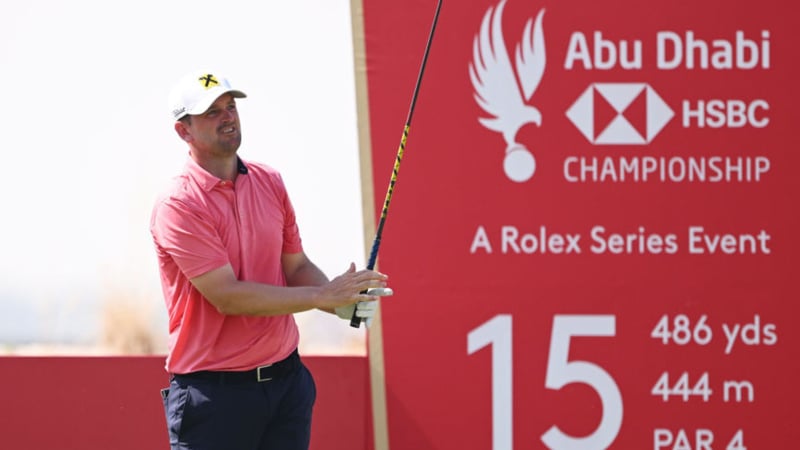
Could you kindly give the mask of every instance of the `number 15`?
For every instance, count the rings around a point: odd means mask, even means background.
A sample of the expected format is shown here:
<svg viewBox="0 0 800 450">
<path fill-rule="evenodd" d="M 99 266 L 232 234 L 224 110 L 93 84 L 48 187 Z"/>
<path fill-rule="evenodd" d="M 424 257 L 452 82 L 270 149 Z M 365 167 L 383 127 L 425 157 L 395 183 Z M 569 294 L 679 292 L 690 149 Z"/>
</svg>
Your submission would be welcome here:
<svg viewBox="0 0 800 450">
<path fill-rule="evenodd" d="M 585 361 L 568 361 L 570 340 L 574 336 L 590 337 L 615 335 L 615 316 L 609 315 L 554 315 L 545 382 L 545 388 L 558 390 L 571 383 L 584 383 L 596 391 L 601 400 L 603 413 L 598 427 L 587 437 L 575 437 L 564 433 L 554 424 L 540 438 L 550 450 L 588 450 L 605 449 L 613 443 L 621 427 L 623 410 L 621 394 L 613 378 L 598 365 Z M 513 429 L 512 418 L 512 320 L 510 315 L 501 313 L 468 333 L 467 353 L 472 354 L 488 345 L 492 345 L 492 402 L 493 450 L 512 450 Z"/>
</svg>

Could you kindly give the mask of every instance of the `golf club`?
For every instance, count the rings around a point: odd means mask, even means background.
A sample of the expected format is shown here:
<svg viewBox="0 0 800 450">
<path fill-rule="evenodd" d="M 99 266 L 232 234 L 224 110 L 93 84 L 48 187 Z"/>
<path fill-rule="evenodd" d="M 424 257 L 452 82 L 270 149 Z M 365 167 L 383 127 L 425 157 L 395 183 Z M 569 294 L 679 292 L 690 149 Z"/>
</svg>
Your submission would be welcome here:
<svg viewBox="0 0 800 450">
<path fill-rule="evenodd" d="M 379 222 L 368 261 L 367 269 L 373 270 L 375 266 L 380 245 L 383 230 L 387 216 L 389 207 L 402 160 L 416 102 L 428 56 L 442 4 L 442 0 L 438 0 L 436 9 L 415 86 L 412 97 L 408 114 L 397 153 L 391 177 L 384 202 Z M 362 319 L 356 316 L 355 309 L 350 324 L 353 328 L 359 328 Z"/>
</svg>

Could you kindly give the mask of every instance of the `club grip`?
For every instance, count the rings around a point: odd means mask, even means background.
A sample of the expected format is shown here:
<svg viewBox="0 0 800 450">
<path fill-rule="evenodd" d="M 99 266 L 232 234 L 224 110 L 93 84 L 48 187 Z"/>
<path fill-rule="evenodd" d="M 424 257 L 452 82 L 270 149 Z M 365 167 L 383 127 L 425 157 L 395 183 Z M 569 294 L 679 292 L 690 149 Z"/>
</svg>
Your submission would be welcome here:
<svg viewBox="0 0 800 450">
<path fill-rule="evenodd" d="M 380 236 L 380 232 L 382 229 L 382 223 L 379 227 L 379 232 L 376 236 L 373 242 L 367 266 L 367 270 L 373 270 L 375 266 L 381 239 Z M 359 328 L 362 320 L 361 318 L 357 317 L 357 308 L 354 308 L 350 323 L 350 326 L 354 328 Z M 367 292 L 366 290 L 361 292 L 361 294 L 365 294 Z M 383 217 L 385 218 L 385 214 Z"/>
<path fill-rule="evenodd" d="M 354 328 L 359 328 L 362 320 L 360 317 L 357 317 L 356 309 L 354 309 L 353 314 L 350 321 L 350 326 Z M 363 291 L 362 294 L 366 293 L 366 291 Z"/>
</svg>

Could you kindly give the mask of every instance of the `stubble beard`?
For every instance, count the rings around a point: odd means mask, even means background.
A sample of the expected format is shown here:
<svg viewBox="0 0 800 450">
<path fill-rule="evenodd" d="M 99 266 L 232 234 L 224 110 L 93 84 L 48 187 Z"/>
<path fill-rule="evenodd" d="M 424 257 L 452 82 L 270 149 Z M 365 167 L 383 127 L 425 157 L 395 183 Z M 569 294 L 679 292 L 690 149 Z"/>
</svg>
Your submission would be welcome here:
<svg viewBox="0 0 800 450">
<path fill-rule="evenodd" d="M 241 132 L 237 130 L 232 136 L 227 136 L 223 135 L 219 141 L 219 145 L 218 147 L 223 154 L 230 155 L 235 154 L 240 146 L 242 138 Z"/>
</svg>

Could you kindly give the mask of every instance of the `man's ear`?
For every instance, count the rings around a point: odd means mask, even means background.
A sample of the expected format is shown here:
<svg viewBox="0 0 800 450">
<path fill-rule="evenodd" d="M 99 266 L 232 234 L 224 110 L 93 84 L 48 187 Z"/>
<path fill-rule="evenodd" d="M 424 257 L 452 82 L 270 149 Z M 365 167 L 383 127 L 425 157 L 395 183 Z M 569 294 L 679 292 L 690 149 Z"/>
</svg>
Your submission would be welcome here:
<svg viewBox="0 0 800 450">
<path fill-rule="evenodd" d="M 191 142 L 192 138 L 191 133 L 190 133 L 186 124 L 181 121 L 176 121 L 174 127 L 175 131 L 176 131 L 180 138 L 186 142 Z"/>
</svg>

